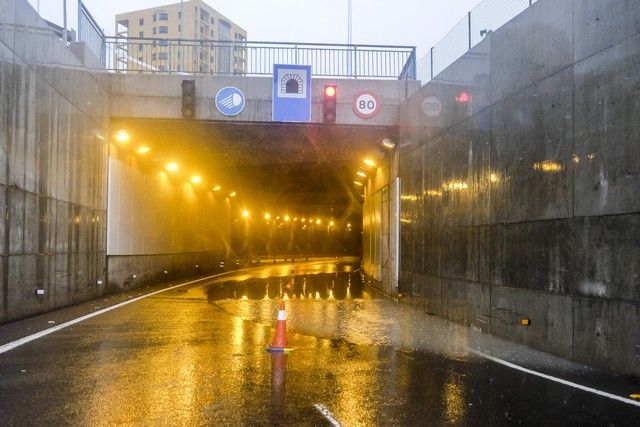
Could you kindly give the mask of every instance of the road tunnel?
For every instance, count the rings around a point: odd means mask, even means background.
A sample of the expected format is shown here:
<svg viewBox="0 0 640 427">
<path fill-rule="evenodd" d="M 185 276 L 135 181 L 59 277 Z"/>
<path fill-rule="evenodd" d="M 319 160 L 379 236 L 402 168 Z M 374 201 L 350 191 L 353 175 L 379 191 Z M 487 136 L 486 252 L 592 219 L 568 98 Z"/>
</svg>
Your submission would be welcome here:
<svg viewBox="0 0 640 427">
<path fill-rule="evenodd" d="M 381 143 L 385 139 L 397 140 L 397 127 L 312 124 L 234 122 L 171 119 L 112 118 L 109 151 L 109 181 L 108 256 L 109 282 L 118 287 L 127 288 L 163 278 L 203 273 L 222 266 L 231 267 L 282 257 L 361 255 L 364 191 L 362 175 L 373 176 L 378 168 L 391 160 L 390 151 Z"/>
</svg>

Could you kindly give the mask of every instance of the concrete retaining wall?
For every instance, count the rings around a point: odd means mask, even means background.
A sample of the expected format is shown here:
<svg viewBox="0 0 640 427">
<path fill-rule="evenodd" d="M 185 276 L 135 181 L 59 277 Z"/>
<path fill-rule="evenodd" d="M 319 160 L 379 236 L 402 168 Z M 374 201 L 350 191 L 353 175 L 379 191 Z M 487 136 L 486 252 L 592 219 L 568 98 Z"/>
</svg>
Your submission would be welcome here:
<svg viewBox="0 0 640 427">
<path fill-rule="evenodd" d="M 107 74 L 90 70 L 65 47 L 25 0 L 1 0 L 0 5 L 0 317 L 0 322 L 18 318 L 89 299 L 104 293 L 106 241 L 106 182 L 109 87 Z M 36 295 L 36 290 L 41 290 L 42 295 Z"/>
<path fill-rule="evenodd" d="M 640 8 L 635 0 L 542 0 L 492 34 L 425 86 L 400 109 L 401 141 L 402 218 L 400 288 L 414 305 L 431 313 L 569 358 L 628 374 L 640 375 L 640 209 Z M 520 326 L 521 318 L 531 319 L 531 326 Z"/>
</svg>

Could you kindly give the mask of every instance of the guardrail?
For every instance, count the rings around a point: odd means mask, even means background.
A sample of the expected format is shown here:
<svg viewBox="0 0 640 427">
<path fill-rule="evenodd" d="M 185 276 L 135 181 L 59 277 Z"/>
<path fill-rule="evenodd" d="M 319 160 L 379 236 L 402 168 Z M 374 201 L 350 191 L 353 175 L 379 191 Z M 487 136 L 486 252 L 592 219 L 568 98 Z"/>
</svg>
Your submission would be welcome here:
<svg viewBox="0 0 640 427">
<path fill-rule="evenodd" d="M 273 64 L 311 65 L 314 76 L 323 77 L 393 79 L 403 79 L 414 80 L 416 76 L 416 56 L 415 47 L 401 46 L 357 45 L 231 41 L 106 37 L 106 68 L 113 72 L 208 74 L 219 75 L 243 75 L 250 76 L 273 75 Z"/>
</svg>

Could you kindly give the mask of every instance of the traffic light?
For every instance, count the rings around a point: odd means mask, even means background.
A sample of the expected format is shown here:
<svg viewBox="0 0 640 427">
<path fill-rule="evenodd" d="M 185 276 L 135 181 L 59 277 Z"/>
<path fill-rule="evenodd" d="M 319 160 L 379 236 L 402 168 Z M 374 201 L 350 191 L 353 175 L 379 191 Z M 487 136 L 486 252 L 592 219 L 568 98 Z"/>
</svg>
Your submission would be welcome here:
<svg viewBox="0 0 640 427">
<path fill-rule="evenodd" d="M 323 102 L 323 119 L 324 123 L 335 123 L 336 119 L 336 111 L 337 89 L 337 85 L 324 85 Z"/>
<path fill-rule="evenodd" d="M 183 80 L 181 84 L 182 88 L 182 118 L 192 119 L 195 115 L 195 104 L 196 100 L 195 87 L 195 80 Z"/>
</svg>

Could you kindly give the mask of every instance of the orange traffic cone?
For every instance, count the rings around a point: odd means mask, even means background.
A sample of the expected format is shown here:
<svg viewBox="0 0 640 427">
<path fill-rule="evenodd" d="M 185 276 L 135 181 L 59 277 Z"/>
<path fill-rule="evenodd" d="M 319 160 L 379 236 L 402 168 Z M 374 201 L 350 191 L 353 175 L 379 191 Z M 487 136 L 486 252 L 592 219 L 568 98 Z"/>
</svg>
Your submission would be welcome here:
<svg viewBox="0 0 640 427">
<path fill-rule="evenodd" d="M 286 334 L 286 319 L 285 304 L 282 300 L 280 303 L 277 321 L 276 326 L 276 330 L 273 341 L 271 345 L 267 347 L 267 351 L 272 352 L 283 352 L 288 349 L 288 344 Z"/>
</svg>

